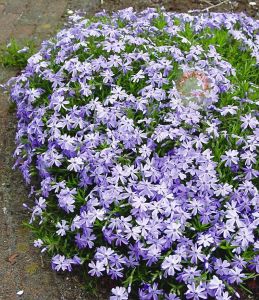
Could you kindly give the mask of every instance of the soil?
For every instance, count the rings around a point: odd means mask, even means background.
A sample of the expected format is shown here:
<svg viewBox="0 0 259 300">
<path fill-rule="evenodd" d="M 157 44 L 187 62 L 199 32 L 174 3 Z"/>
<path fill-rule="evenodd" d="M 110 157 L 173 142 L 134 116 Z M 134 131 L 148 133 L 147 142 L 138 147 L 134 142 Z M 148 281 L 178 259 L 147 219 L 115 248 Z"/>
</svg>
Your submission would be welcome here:
<svg viewBox="0 0 259 300">
<path fill-rule="evenodd" d="M 218 0 L 134 0 L 130 1 L 124 0 L 100 0 L 98 5 L 93 4 L 94 1 L 76 0 L 71 0 L 69 3 L 70 8 L 76 10 L 81 9 L 86 11 L 88 15 L 90 15 L 103 9 L 109 12 L 115 11 L 121 9 L 131 6 L 136 10 L 142 10 L 148 7 L 165 7 L 165 9 L 169 11 L 182 12 L 189 12 L 195 10 L 205 10 L 210 7 L 209 11 L 216 12 L 243 12 L 255 18 L 259 18 L 259 3 L 256 5 L 248 5 L 252 1 L 242 0 L 232 0 L 228 1 Z"/>
<path fill-rule="evenodd" d="M 47 256 L 39 253 L 32 245 L 33 237 L 29 230 L 22 225 L 23 221 L 28 219 L 28 215 L 21 204 L 28 201 L 29 190 L 25 185 L 19 171 L 11 169 L 14 163 L 12 155 L 15 148 L 14 142 L 16 127 L 16 121 L 15 112 L 11 110 L 8 96 L 0 92 L 0 300 L 13 300 L 17 299 L 32 300 L 67 300 L 108 299 L 104 296 L 106 283 L 100 286 L 98 296 L 90 296 L 84 291 L 82 277 L 75 274 L 57 274 L 51 271 Z M 57 31 L 65 21 L 67 9 L 86 11 L 89 16 L 103 9 L 110 12 L 130 6 L 137 10 L 141 10 L 147 7 L 159 7 L 164 6 L 167 10 L 179 12 L 187 12 L 191 10 L 202 10 L 223 1 L 215 0 L 170 0 L 135 0 L 129 1 L 121 0 L 0 0 L 0 45 L 6 43 L 12 38 L 20 39 L 33 38 L 39 43 Z M 232 1 L 215 7 L 210 11 L 230 12 L 243 12 L 258 19 L 259 11 L 259 3 L 255 6 L 249 5 L 249 1 L 242 0 L 240 1 Z M 0 85 L 16 74 L 18 70 L 0 67 Z M 18 291 L 23 291 L 22 295 L 17 295 Z M 244 295 L 243 300 L 249 299 Z"/>
</svg>

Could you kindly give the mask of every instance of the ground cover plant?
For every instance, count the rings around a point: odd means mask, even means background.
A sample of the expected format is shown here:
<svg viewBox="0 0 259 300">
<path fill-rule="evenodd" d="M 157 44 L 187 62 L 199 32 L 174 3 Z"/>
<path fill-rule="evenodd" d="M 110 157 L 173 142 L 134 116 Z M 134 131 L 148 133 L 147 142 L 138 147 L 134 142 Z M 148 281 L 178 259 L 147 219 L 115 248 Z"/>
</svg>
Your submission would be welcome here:
<svg viewBox="0 0 259 300">
<path fill-rule="evenodd" d="M 129 8 L 109 16 L 104 11 L 89 19 L 76 15 L 70 16 L 70 26 L 59 32 L 56 37 L 43 43 L 40 51 L 28 59 L 28 64 L 19 76 L 10 81 L 11 97 L 17 106 L 18 127 L 17 132 L 16 166 L 20 168 L 27 183 L 32 185 L 31 196 L 36 200 L 33 207 L 24 204 L 31 212 L 30 226 L 36 235 L 34 245 L 52 254 L 52 268 L 57 271 L 68 271 L 80 267 L 94 277 L 108 277 L 116 282 L 109 299 L 127 299 L 131 297 L 138 299 L 228 299 L 237 294 L 237 289 L 246 289 L 247 280 L 256 277 L 259 270 L 258 211 L 259 198 L 258 187 L 259 164 L 258 160 L 259 130 L 258 112 L 259 84 L 258 66 L 259 62 L 259 22 L 241 14 L 226 14 L 208 13 L 195 16 L 148 9 L 138 14 Z"/>
<path fill-rule="evenodd" d="M 19 42 L 14 39 L 13 39 L 5 46 L 0 47 L 0 64 L 5 67 L 15 67 L 19 69 L 20 69 L 24 68 L 27 64 L 28 58 L 32 56 L 36 51 L 36 45 L 34 41 L 32 40 L 28 40 L 23 42 L 23 43 Z"/>
</svg>

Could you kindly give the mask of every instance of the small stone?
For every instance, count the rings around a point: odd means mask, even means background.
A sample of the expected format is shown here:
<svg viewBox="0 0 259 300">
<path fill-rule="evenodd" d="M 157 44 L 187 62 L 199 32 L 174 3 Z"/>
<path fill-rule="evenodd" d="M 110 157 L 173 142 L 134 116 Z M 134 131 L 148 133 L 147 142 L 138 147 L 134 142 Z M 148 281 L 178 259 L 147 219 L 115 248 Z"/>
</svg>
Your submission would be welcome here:
<svg viewBox="0 0 259 300">
<path fill-rule="evenodd" d="M 256 6 L 256 2 L 249 2 L 249 5 L 252 6 Z"/>
<path fill-rule="evenodd" d="M 68 14 L 70 15 L 74 13 L 73 12 L 72 10 L 68 10 L 67 13 Z"/>
<path fill-rule="evenodd" d="M 16 263 L 16 259 L 19 255 L 16 253 L 11 255 L 7 258 L 7 260 L 10 264 L 11 262 L 11 266 L 12 265 Z"/>
<path fill-rule="evenodd" d="M 24 292 L 25 291 L 21 290 L 17 292 L 17 295 L 21 296 L 22 294 L 23 296 Z"/>
</svg>

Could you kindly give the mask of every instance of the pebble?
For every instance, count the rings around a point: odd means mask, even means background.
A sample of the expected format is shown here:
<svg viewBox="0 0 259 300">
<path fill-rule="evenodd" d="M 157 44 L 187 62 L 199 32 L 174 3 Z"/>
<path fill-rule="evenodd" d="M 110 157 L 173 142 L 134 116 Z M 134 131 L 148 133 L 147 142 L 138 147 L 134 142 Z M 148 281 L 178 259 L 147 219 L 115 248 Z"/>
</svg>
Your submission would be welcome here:
<svg viewBox="0 0 259 300">
<path fill-rule="evenodd" d="M 20 296 L 24 294 L 24 292 L 25 291 L 21 290 L 17 292 L 17 295 Z"/>
</svg>

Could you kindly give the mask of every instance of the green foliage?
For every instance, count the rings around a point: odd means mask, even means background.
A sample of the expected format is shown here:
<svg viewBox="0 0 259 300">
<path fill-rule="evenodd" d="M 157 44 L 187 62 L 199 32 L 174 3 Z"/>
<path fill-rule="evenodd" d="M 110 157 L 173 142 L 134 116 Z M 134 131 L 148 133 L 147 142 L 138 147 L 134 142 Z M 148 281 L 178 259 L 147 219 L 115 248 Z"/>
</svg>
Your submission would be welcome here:
<svg viewBox="0 0 259 300">
<path fill-rule="evenodd" d="M 36 52 L 36 46 L 34 41 L 32 40 L 28 40 L 23 42 L 19 42 L 14 39 L 12 39 L 7 45 L 0 47 L 0 64 L 5 67 L 14 67 L 20 69 L 24 68 L 27 64 L 27 60 Z"/>
<path fill-rule="evenodd" d="M 250 49 L 242 49 L 242 43 L 231 38 L 226 29 L 215 30 L 207 28 L 198 33 L 194 33 L 190 25 L 186 25 L 179 34 L 173 38 L 164 30 L 167 24 L 166 20 L 162 14 L 153 20 L 153 24 L 162 34 L 152 36 L 147 32 L 143 32 L 143 37 L 149 39 L 152 45 L 159 47 L 165 45 L 177 46 L 183 52 L 189 51 L 192 46 L 200 45 L 205 52 L 209 50 L 210 46 L 214 45 L 219 55 L 236 69 L 236 74 L 230 74 L 228 78 L 234 88 L 226 93 L 221 93 L 219 101 L 215 105 L 217 109 L 230 105 L 237 106 L 237 113 L 225 115 L 215 114 L 219 121 L 219 136 L 215 139 L 210 139 L 205 147 L 212 151 L 213 159 L 217 164 L 216 170 L 222 183 L 228 183 L 236 187 L 236 183 L 230 168 L 221 163 L 221 157 L 228 149 L 238 149 L 237 138 L 247 136 L 252 130 L 248 128 L 243 130 L 241 126 L 240 116 L 257 109 L 255 102 L 259 97 L 259 78 L 255 58 L 251 57 Z M 74 241 L 74 234 L 68 230 L 66 238 L 62 238 L 56 234 L 56 224 L 65 218 L 70 227 L 74 216 L 69 216 L 57 209 L 57 202 L 54 194 L 51 194 L 48 200 L 48 207 L 50 212 L 43 212 L 44 221 L 40 227 L 28 225 L 34 232 L 48 247 L 48 251 L 52 254 L 59 252 L 69 257 L 78 251 Z M 33 42 L 26 42 L 26 52 L 22 51 L 23 46 L 12 40 L 10 44 L 0 50 L 0 63 L 5 66 L 22 68 L 26 66 L 28 58 L 34 53 L 35 47 Z M 80 84 L 72 81 L 70 87 L 74 89 L 75 93 L 69 100 L 68 108 L 88 102 L 96 97 L 103 101 L 110 94 L 111 89 L 103 84 L 103 78 L 97 75 L 89 80 L 89 84 L 96 87 L 91 97 L 85 97 L 80 94 Z M 124 280 L 124 286 L 134 285 L 141 281 L 148 282 L 153 282 L 161 277 L 161 271 L 156 271 L 156 266 L 148 268 L 144 262 L 132 270 L 126 270 Z M 132 62 L 132 70 L 121 76 L 114 67 L 117 84 L 135 97 L 139 97 L 139 91 L 146 86 L 146 77 L 133 83 L 130 78 L 145 62 Z M 152 121 L 148 124 L 138 125 L 141 130 L 146 131 L 149 137 L 153 134 L 155 127 L 165 123 L 162 112 L 166 112 L 166 107 L 159 111 L 158 101 L 154 100 L 147 105 L 147 115 Z M 97 58 L 101 56 L 107 59 L 108 55 L 102 48 L 96 46 L 96 41 L 103 42 L 104 37 L 89 37 L 86 52 L 82 45 L 76 51 L 76 56 L 80 62 L 86 61 L 91 58 Z M 36 75 L 30 82 L 30 88 L 43 88 L 46 92 L 32 104 L 35 106 L 44 105 L 50 100 L 46 97 L 52 91 L 51 84 Z M 56 175 L 58 182 L 66 181 L 69 188 L 79 185 L 78 178 L 72 174 L 67 172 L 67 167 L 62 167 L 53 166 L 47 170 Z M 212 226 L 202 222 L 198 214 L 189 224 L 188 235 L 192 238 L 208 230 Z M 167 91 L 172 87 L 172 81 L 178 82 L 182 75 L 177 63 L 168 55 L 168 59 L 172 61 L 173 68 L 168 75 L 168 83 L 163 84 L 163 89 Z M 157 155 L 163 157 L 181 142 L 167 138 L 157 144 Z M 79 212 L 80 208 L 86 203 L 91 188 L 78 188 L 75 198 L 75 212 Z M 109 217 L 129 215 L 129 209 L 127 202 L 120 201 L 120 205 L 113 204 L 110 208 Z M 218 255 L 229 259 L 233 258 L 233 251 L 236 247 L 225 241 L 219 245 Z M 170 288 L 170 291 L 182 296 L 182 291 L 185 287 L 169 277 L 162 285 Z M 143 112 L 125 107 L 126 116 L 136 124 L 144 118 Z M 96 245 L 101 246 L 103 242 L 101 230 L 104 226 L 104 221 L 96 220 L 94 227 L 94 233 L 97 238 Z M 120 164 L 129 166 L 135 162 L 130 153 L 124 153 L 115 158 Z M 139 46 L 142 51 L 148 53 L 152 59 L 158 60 L 166 55 L 145 47 Z M 86 290 L 96 296 L 97 282 L 91 278 L 91 282 L 87 280 Z M 184 87 L 183 93 L 188 93 L 197 84 L 197 80 L 191 78 Z M 92 255 L 94 250 L 88 249 L 80 252 L 86 263 Z M 248 247 L 243 256 L 246 262 L 253 258 L 253 251 Z M 97 125 L 95 129 L 98 133 L 106 132 L 106 124 Z M 105 141 L 97 147 L 96 151 L 101 151 L 109 147 L 109 143 Z M 46 147 L 35 148 L 35 154 L 45 153 Z M 52 60 L 51 66 L 56 73 L 61 68 Z M 211 275 L 206 272 L 200 278 L 205 281 L 211 279 Z M 27 145 L 29 140 L 25 137 L 20 137 L 20 143 Z M 125 52 L 133 52 L 135 46 L 127 45 Z M 51 113 L 47 112 L 41 120 L 46 123 Z M 205 132 L 207 128 L 206 122 L 199 124 L 201 129 Z M 118 28 L 125 27 L 124 21 L 118 20 Z M 31 175 L 37 175 L 37 168 L 30 168 Z M 241 174 L 244 162 L 240 163 L 241 168 L 237 175 Z M 66 111 L 62 108 L 59 113 L 65 115 Z M 259 171 L 259 161 L 254 168 Z M 242 102 L 246 97 L 251 102 Z M 175 250 L 173 245 L 168 254 Z M 181 124 L 185 128 L 191 125 Z M 180 24 L 176 17 L 175 24 Z M 136 175 L 141 180 L 141 173 Z M 70 134 L 77 133 L 71 129 Z M 254 179 L 253 183 L 258 182 L 259 179 Z M 84 268 L 85 276 L 89 275 Z M 225 202 L 230 201 L 226 196 Z M 162 257 L 157 264 L 161 263 Z M 62 133 L 64 129 L 60 129 Z"/>
</svg>

